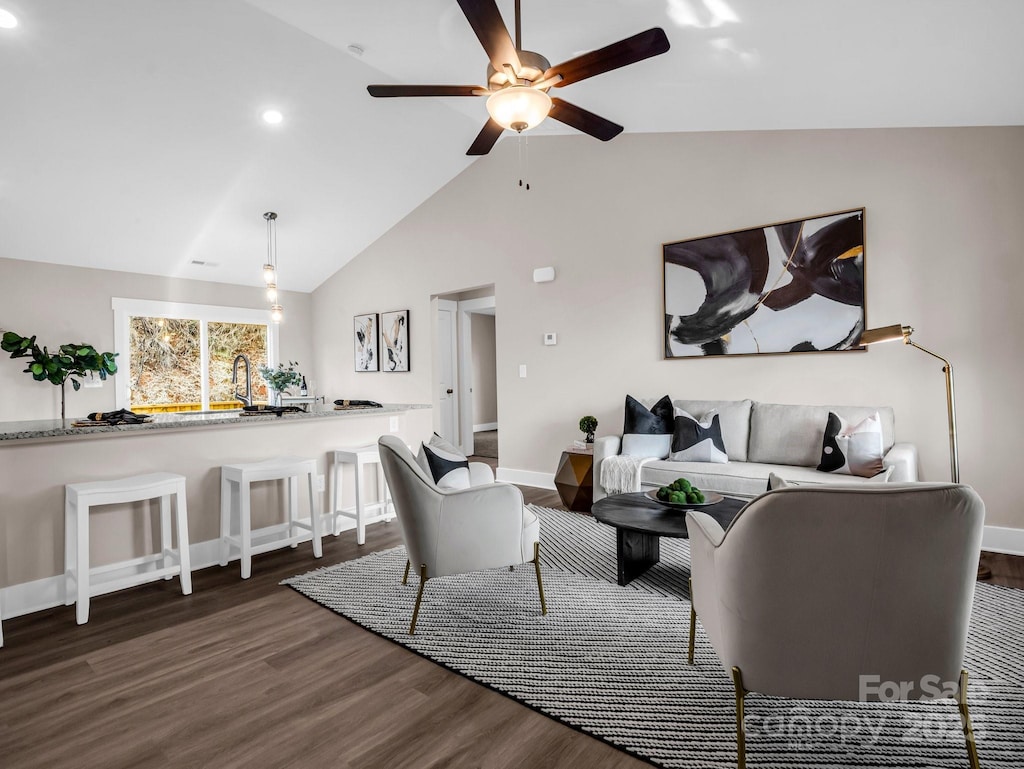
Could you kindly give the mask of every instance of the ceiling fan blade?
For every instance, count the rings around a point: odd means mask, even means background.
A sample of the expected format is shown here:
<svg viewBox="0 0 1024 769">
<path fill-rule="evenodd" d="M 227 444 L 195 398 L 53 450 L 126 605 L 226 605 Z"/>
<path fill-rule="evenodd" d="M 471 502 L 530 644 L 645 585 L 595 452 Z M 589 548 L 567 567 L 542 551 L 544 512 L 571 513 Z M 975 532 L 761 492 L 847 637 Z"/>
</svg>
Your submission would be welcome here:
<svg viewBox="0 0 1024 769">
<path fill-rule="evenodd" d="M 607 141 L 613 138 L 623 131 L 623 127 L 593 113 L 558 98 L 552 98 L 552 106 L 549 116 L 555 119 L 592 136 L 602 141 Z"/>
<path fill-rule="evenodd" d="M 482 88 L 478 86 L 466 85 L 368 85 L 367 90 L 370 95 L 376 97 L 418 97 L 475 96 Z"/>
<path fill-rule="evenodd" d="M 488 154 L 502 133 L 504 129 L 492 119 L 489 119 L 474 141 L 466 154 L 469 155 L 483 155 Z"/>
<path fill-rule="evenodd" d="M 554 86 L 560 88 L 575 82 L 650 58 L 668 51 L 671 45 L 663 29 L 655 27 L 597 50 L 590 52 L 549 68 L 542 77 L 546 79 L 555 75 L 561 75 L 563 79 Z"/>
<path fill-rule="evenodd" d="M 505 64 L 510 64 L 517 74 L 522 68 L 516 47 L 511 38 L 499 11 L 495 0 L 458 0 L 460 6 L 469 23 L 487 54 L 494 69 L 499 72 L 503 71 Z"/>
</svg>

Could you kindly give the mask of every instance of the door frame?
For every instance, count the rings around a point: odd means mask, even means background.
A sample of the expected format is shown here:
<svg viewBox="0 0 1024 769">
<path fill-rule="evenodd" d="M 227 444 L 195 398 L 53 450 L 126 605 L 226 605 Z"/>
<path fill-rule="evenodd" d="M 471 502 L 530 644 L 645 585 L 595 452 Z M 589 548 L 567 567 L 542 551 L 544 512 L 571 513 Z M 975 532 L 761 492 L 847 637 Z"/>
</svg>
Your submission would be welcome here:
<svg viewBox="0 0 1024 769">
<path fill-rule="evenodd" d="M 494 295 L 475 299 L 458 301 L 458 385 L 456 389 L 459 396 L 457 403 L 459 407 L 458 415 L 460 447 L 467 455 L 472 454 L 475 450 L 473 409 L 472 344 L 472 314 L 481 310 L 495 310 L 496 323 L 496 304 Z"/>
<path fill-rule="evenodd" d="M 432 349 L 433 353 L 432 398 L 434 431 L 443 435 L 441 420 L 441 400 L 440 393 L 441 353 L 439 341 L 439 314 L 441 310 L 450 311 L 456 326 L 453 330 L 451 342 L 453 348 L 452 362 L 453 366 L 452 377 L 453 401 L 452 408 L 455 421 L 455 433 L 457 438 L 460 434 L 460 395 L 459 348 L 458 327 L 459 323 L 458 302 L 434 296 L 431 300 Z"/>
</svg>

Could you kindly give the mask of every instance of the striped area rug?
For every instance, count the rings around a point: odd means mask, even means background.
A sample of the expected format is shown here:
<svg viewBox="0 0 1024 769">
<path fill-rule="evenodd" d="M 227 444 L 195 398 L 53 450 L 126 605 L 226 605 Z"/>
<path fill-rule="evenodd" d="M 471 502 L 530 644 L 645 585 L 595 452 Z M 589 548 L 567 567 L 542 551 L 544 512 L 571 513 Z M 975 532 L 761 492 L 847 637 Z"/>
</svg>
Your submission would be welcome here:
<svg viewBox="0 0 1024 769">
<path fill-rule="evenodd" d="M 686 665 L 689 612 L 686 587 L 690 551 L 686 540 L 662 540 L 662 562 L 625 588 L 615 584 L 614 531 L 587 516 L 535 507 L 541 521 L 543 577 L 550 613 L 542 617 L 531 565 L 431 580 L 427 585 L 416 636 L 406 634 L 418 582 L 411 573 L 408 586 L 399 584 L 407 556 L 400 547 L 289 579 L 285 583 L 329 609 L 434 661 L 657 766 L 710 769 L 736 767 L 733 686 L 703 634 L 698 630 L 696 665 Z M 915 767 L 938 769 L 966 767 L 967 761 L 957 709 L 952 701 L 888 704 L 786 700 L 754 694 L 747 697 L 748 766 L 785 769 Z M 965 665 L 971 672 L 970 700 L 982 766 L 1018 769 L 1024 765 L 1024 591 L 978 584 Z"/>
</svg>

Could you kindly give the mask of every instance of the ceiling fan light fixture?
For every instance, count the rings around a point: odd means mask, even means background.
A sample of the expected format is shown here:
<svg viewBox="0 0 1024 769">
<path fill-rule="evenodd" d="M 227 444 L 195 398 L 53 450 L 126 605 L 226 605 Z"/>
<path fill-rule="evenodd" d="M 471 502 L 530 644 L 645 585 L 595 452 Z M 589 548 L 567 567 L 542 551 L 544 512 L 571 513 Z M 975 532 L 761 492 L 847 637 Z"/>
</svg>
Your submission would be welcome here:
<svg viewBox="0 0 1024 769">
<path fill-rule="evenodd" d="M 552 106 L 552 101 L 546 92 L 527 86 L 512 85 L 496 92 L 488 97 L 486 105 L 490 117 L 503 128 L 520 132 L 537 127 L 548 115 Z"/>
</svg>

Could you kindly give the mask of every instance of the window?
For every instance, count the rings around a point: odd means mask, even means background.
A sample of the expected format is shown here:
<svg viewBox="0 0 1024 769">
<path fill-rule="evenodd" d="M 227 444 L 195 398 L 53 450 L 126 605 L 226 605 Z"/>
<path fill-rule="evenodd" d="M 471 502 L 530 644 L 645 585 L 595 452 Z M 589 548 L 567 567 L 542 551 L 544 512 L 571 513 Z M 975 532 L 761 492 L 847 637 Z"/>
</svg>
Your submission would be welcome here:
<svg viewBox="0 0 1024 769">
<path fill-rule="evenodd" d="M 277 327 L 269 322 L 269 311 L 116 298 L 112 302 L 115 318 L 115 351 L 119 353 L 116 379 L 116 406 L 140 413 L 219 410 L 239 408 L 241 404 L 234 396 L 235 390 L 245 391 L 244 366 L 240 364 L 237 386 L 231 382 L 234 362 L 237 355 L 245 355 L 251 364 L 251 392 L 253 403 L 267 400 L 266 384 L 257 369 L 261 365 L 276 365 Z"/>
</svg>

